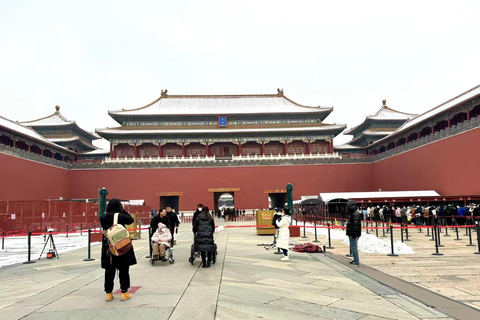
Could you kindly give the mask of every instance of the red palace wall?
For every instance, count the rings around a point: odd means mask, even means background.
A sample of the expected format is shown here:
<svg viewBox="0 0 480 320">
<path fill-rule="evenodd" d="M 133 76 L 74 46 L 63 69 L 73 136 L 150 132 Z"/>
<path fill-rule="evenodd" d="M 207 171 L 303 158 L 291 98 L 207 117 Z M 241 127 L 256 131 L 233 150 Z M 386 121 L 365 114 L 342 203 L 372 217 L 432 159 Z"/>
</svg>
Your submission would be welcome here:
<svg viewBox="0 0 480 320">
<path fill-rule="evenodd" d="M 71 198 L 70 191 L 71 184 L 69 178 L 69 170 L 67 170 L 23 159 L 0 153 L 0 200 L 34 200 L 57 199 L 60 197 L 67 199 Z"/>
<path fill-rule="evenodd" d="M 154 193 L 161 192 L 183 192 L 180 201 L 180 210 L 193 210 L 199 201 L 213 208 L 213 193 L 208 192 L 208 188 L 240 188 L 240 192 L 235 192 L 235 205 L 239 208 L 267 207 L 268 203 L 264 189 L 284 189 L 289 181 L 294 187 L 294 198 L 298 199 L 302 195 L 312 195 L 324 192 L 394 190 L 435 190 L 442 195 L 467 195 L 480 194 L 479 146 L 480 128 L 371 164 L 352 164 L 252 167 L 188 168 L 126 169 L 80 170 L 66 170 L 45 165 L 3 154 L 0 154 L 0 200 L 30 200 L 58 198 L 88 198 L 97 197 L 97 188 L 107 187 L 110 196 L 125 199 L 145 199 L 148 205 L 158 208 L 159 200 Z"/>
<path fill-rule="evenodd" d="M 416 190 L 435 190 L 441 195 L 480 195 L 480 127 L 457 135 L 387 159 L 372 164 L 373 168 L 375 190 L 381 189 L 385 191 Z"/>
<path fill-rule="evenodd" d="M 208 192 L 208 188 L 238 188 L 241 190 L 235 193 L 235 206 L 239 208 L 264 208 L 268 206 L 268 196 L 263 192 L 267 189 L 284 189 L 288 183 L 292 183 L 294 187 L 294 195 L 298 198 L 302 195 L 315 195 L 321 191 L 326 192 L 342 191 L 368 190 L 372 188 L 370 165 L 366 164 L 355 164 L 351 165 L 322 165 L 298 166 L 244 167 L 196 168 L 125 169 L 103 170 L 71 171 L 70 179 L 75 182 L 72 188 L 72 197 L 77 198 L 91 197 L 95 195 L 97 188 L 105 187 L 109 191 L 109 196 L 127 199 L 146 199 L 148 206 L 159 207 L 159 198 L 154 195 L 158 192 L 184 192 L 180 199 L 180 210 L 194 210 L 198 202 L 213 208 L 213 193 Z"/>
</svg>

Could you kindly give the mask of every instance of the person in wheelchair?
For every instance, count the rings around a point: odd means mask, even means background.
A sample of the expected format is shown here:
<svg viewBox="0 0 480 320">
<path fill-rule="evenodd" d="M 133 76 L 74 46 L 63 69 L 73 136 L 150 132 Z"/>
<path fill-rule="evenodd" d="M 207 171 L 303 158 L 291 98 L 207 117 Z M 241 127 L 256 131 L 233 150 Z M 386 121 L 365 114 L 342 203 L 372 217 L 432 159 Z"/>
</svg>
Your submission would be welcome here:
<svg viewBox="0 0 480 320">
<path fill-rule="evenodd" d="M 170 249 L 170 244 L 172 239 L 172 235 L 169 229 L 166 225 L 160 222 L 157 229 L 151 238 L 152 242 L 152 247 L 153 253 L 152 260 L 158 260 L 165 261 L 167 260 L 166 256 L 166 252 L 169 247 Z"/>
</svg>

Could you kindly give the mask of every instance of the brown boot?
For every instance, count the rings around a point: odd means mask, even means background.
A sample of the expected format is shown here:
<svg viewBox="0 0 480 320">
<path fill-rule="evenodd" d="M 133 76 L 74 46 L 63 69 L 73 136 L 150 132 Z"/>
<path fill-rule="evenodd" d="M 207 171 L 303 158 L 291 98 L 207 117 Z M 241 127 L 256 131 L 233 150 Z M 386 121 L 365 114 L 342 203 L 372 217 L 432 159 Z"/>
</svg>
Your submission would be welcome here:
<svg viewBox="0 0 480 320">
<path fill-rule="evenodd" d="M 124 292 L 126 293 L 122 293 L 121 296 L 121 301 L 125 301 L 131 298 L 131 294 L 128 292 Z"/>
<path fill-rule="evenodd" d="M 107 293 L 106 296 L 106 301 L 109 302 L 113 300 L 114 298 L 113 294 L 111 293 Z"/>
</svg>

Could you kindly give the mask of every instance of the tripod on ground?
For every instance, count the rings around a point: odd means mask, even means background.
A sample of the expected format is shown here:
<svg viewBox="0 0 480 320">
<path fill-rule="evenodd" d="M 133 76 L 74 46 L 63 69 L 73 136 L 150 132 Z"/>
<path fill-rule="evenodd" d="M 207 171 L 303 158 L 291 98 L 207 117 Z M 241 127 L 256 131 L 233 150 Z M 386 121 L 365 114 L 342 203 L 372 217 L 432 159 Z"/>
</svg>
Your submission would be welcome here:
<svg viewBox="0 0 480 320">
<path fill-rule="evenodd" d="M 51 233 L 49 233 L 47 238 L 46 239 L 45 243 L 38 260 L 40 260 L 43 253 L 48 243 L 50 242 L 50 249 L 47 253 L 47 258 L 53 258 L 56 257 L 59 259 L 58 252 L 55 245 L 53 237 Z M 49 253 L 51 256 L 49 257 Z"/>
</svg>

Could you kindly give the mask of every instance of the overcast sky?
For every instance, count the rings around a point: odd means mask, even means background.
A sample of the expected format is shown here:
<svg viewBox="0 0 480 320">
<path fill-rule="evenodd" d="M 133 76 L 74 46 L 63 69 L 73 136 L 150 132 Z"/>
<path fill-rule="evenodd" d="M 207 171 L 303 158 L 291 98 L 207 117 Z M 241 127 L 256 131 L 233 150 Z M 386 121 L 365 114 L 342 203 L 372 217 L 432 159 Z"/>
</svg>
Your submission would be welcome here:
<svg viewBox="0 0 480 320">
<path fill-rule="evenodd" d="M 276 93 L 276 88 L 283 88 L 286 96 L 296 102 L 311 106 L 333 106 L 334 110 L 325 123 L 344 123 L 351 127 L 357 125 L 380 108 L 385 98 L 389 107 L 411 113 L 422 113 L 479 84 L 480 80 L 479 1 L 320 1 L 231 1 L 16 1 L 0 0 L 0 115 L 12 120 L 26 121 L 53 114 L 55 105 L 60 105 L 62 115 L 92 132 L 96 128 L 118 126 L 108 115 L 108 110 L 140 107 L 158 98 L 162 89 L 168 89 L 169 94 L 247 94 Z M 335 144 L 344 143 L 352 138 L 342 134 L 335 139 Z M 108 143 L 99 140 L 95 144 L 108 150 Z"/>
</svg>

